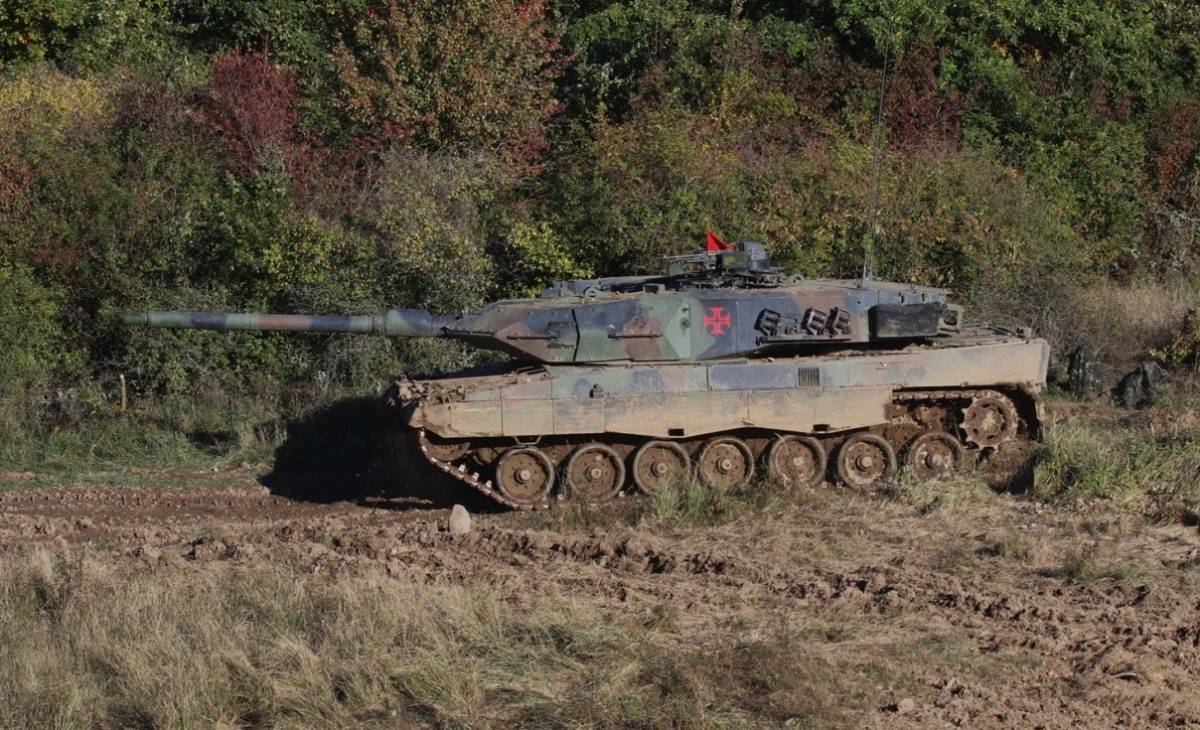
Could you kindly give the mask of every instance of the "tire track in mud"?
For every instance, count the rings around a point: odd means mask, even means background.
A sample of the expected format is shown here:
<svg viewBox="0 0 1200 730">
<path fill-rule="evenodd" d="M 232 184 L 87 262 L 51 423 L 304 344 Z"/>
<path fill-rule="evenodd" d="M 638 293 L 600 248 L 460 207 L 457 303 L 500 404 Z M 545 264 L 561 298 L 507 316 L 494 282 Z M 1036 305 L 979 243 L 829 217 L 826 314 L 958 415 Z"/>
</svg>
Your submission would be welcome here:
<svg viewBox="0 0 1200 730">
<path fill-rule="evenodd" d="M 822 566 L 823 561 L 781 567 L 769 557 L 761 561 L 746 557 L 745 549 L 715 549 L 665 541 L 630 538 L 613 545 L 602 539 L 547 542 L 545 536 L 496 535 L 503 547 L 550 564 L 560 559 L 603 566 L 617 576 L 630 577 L 636 590 L 643 583 L 683 576 L 678 587 L 694 602 L 697 598 L 696 577 L 732 590 L 754 587 L 789 600 L 797 610 L 820 610 L 849 604 L 869 620 L 884 622 L 914 615 L 931 622 L 944 622 L 965 632 L 980 654 L 1037 655 L 1044 665 L 1012 676 L 1024 694 L 968 685 L 952 677 L 930 678 L 940 697 L 931 708 L 903 717 L 881 714 L 880 724 L 922 728 L 934 723 L 975 727 L 1200 726 L 1200 709 L 1194 689 L 1200 676 L 1200 600 L 1158 586 L 1066 586 L 1048 579 L 1000 587 L 989 578 L 957 576 L 920 567 L 869 564 L 846 567 Z"/>
<path fill-rule="evenodd" d="M 522 518 L 512 514 L 478 515 L 474 532 L 454 537 L 444 531 L 445 509 L 395 502 L 317 504 L 293 501 L 250 485 L 210 491 L 79 487 L 0 493 L 0 554 L 26 551 L 45 544 L 87 543 L 102 554 L 152 569 L 198 569 L 214 561 L 269 561 L 319 573 L 340 574 L 382 570 L 397 577 L 450 582 L 484 581 L 502 586 L 516 601 L 550 587 L 621 612 L 673 605 L 689 617 L 737 612 L 742 594 L 766 595 L 791 617 L 818 617 L 834 612 L 875 631 L 916 623 L 964 637 L 977 657 L 1026 657 L 996 682 L 981 682 L 930 673 L 924 677 L 929 694 L 914 711 L 902 715 L 881 710 L 870 721 L 878 727 L 970 726 L 979 727 L 1200 726 L 1200 599 L 1162 583 L 1082 585 L 1010 566 L 989 575 L 952 573 L 929 564 L 919 543 L 903 556 L 867 541 L 861 558 L 818 557 L 782 523 L 762 530 L 742 525 L 670 535 L 619 527 L 607 534 L 521 529 Z M 1175 558 L 1182 564 L 1200 564 L 1195 548 L 1182 544 Z"/>
</svg>

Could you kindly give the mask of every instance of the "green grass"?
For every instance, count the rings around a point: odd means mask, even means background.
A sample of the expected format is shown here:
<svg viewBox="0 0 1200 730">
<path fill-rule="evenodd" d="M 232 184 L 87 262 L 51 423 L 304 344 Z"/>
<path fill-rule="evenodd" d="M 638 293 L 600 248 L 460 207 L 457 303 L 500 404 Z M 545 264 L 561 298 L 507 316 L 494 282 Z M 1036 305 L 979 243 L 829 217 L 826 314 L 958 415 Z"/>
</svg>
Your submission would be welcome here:
<svg viewBox="0 0 1200 730">
<path fill-rule="evenodd" d="M 110 410 L 79 417 L 67 423 L 55 425 L 22 424 L 19 430 L 0 441 L 0 470 L 71 476 L 94 472 L 159 467 L 210 469 L 244 461 L 255 462 L 266 460 L 281 442 L 284 431 L 284 419 L 266 404 L 250 402 L 241 408 L 193 401 L 188 403 L 146 404 L 124 413 Z"/>
<path fill-rule="evenodd" d="M 1151 510 L 1161 517 L 1177 517 L 1183 514 L 1195 515 L 1200 507 L 1200 430 L 1189 428 L 1168 431 L 1159 434 L 1110 422 L 1077 422 L 1060 424 L 1050 429 L 1035 471 L 1034 490 L 1038 496 L 1048 499 L 1085 497 L 1102 499 L 1134 508 Z"/>
<path fill-rule="evenodd" d="M 17 488 L 70 481 L 136 484 L 142 471 L 169 469 L 203 473 L 224 470 L 244 464 L 314 464 L 352 467 L 357 473 L 396 445 L 391 421 L 377 397 L 336 393 L 314 400 L 304 392 L 279 392 L 242 397 L 224 392 L 175 401 L 139 401 L 124 413 L 110 407 L 74 416 L 56 424 L 10 419 L 0 445 L 0 488 Z"/>
<path fill-rule="evenodd" d="M 640 514 L 639 521 L 642 526 L 663 526 L 681 528 L 707 527 L 726 524 L 751 515 L 766 518 L 778 516 L 789 505 L 789 495 L 783 487 L 768 480 L 757 480 L 741 490 L 728 492 L 710 489 L 697 481 L 693 480 L 685 484 L 663 488 L 651 495 L 644 511 Z"/>
</svg>

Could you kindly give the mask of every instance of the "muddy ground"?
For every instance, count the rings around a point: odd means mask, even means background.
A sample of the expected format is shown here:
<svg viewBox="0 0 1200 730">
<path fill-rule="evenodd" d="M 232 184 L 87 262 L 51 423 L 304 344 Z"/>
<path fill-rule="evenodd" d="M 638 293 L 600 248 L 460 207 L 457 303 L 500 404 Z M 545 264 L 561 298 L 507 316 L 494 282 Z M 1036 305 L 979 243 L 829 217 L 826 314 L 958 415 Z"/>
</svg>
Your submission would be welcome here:
<svg viewBox="0 0 1200 730">
<path fill-rule="evenodd" d="M 829 667 L 872 660 L 879 670 L 870 684 L 843 688 L 850 725 L 877 727 L 1095 727 L 1200 726 L 1200 539 L 1196 526 L 1156 524 L 1107 508 L 1055 507 L 966 485 L 907 500 L 854 494 L 827 487 L 781 498 L 765 517 L 747 515 L 719 527 L 685 527 L 645 522 L 638 500 L 623 500 L 617 518 L 562 509 L 536 515 L 486 511 L 460 493 L 475 509 L 473 531 L 453 537 L 444 530 L 451 500 L 366 498 L 324 502 L 295 499 L 263 485 L 252 467 L 214 475 L 176 472 L 142 475 L 141 486 L 65 485 L 0 492 L 0 560 L 38 549 L 86 550 L 92 558 L 163 571 L 197 571 L 217 561 L 282 563 L 305 572 L 339 574 L 374 571 L 406 579 L 454 582 L 482 581 L 501 587 L 516 603 L 551 589 L 612 612 L 667 611 L 688 629 L 680 634 L 681 650 L 703 650 L 781 631 L 829 657 Z"/>
</svg>

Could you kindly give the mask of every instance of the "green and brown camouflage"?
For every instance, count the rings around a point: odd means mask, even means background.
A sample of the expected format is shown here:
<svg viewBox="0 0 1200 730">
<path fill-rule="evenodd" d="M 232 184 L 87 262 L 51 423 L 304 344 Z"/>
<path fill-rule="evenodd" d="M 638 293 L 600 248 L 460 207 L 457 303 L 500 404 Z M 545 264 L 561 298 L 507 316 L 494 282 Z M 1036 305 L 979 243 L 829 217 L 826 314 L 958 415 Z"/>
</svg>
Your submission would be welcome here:
<svg viewBox="0 0 1200 730">
<path fill-rule="evenodd" d="M 123 314 L 123 321 L 128 326 L 175 329 L 191 329 L 344 333 L 366 334 L 394 337 L 437 337 L 444 326 L 455 319 L 451 317 L 439 317 L 418 309 L 395 309 L 381 315 L 303 315 L 235 313 L 175 312 L 167 311 L 131 312 Z"/>
<path fill-rule="evenodd" d="M 503 351 L 520 360 L 547 363 L 694 362 L 741 356 L 778 356 L 855 344 L 928 338 L 957 331 L 961 309 L 947 303 L 945 290 L 869 280 L 809 280 L 747 265 L 746 250 L 704 255 L 704 262 L 685 257 L 672 263 L 673 273 L 656 277 L 629 277 L 564 281 L 545 290 L 539 298 L 497 301 L 462 317 L 441 316 L 417 309 L 395 309 L 380 315 L 337 315 L 219 314 L 192 312 L 141 312 L 124 315 L 128 325 L 167 328 L 353 333 L 393 337 L 437 337 L 463 340 L 479 348 Z M 703 264 L 687 271 L 685 263 Z"/>
<path fill-rule="evenodd" d="M 943 477 L 979 462 L 1012 461 L 1012 451 L 1040 436 L 1049 347 L 1027 331 L 962 324 L 962 309 L 948 302 L 945 290 L 876 280 L 813 280 L 772 270 L 760 245 L 739 243 L 733 250 L 672 259 L 666 275 L 573 280 L 556 283 L 536 298 L 498 301 L 463 316 L 444 316 L 410 308 L 356 316 L 142 312 L 124 316 L 129 325 L 170 328 L 334 332 L 394 337 L 442 337 L 511 354 L 513 362 L 498 373 L 397 381 L 384 397 L 433 465 L 504 504 L 516 508 L 544 507 L 555 497 L 602 503 L 631 487 L 647 493 L 692 478 L 718 489 L 745 488 L 759 466 L 773 479 L 792 485 L 815 485 L 827 477 L 858 488 L 874 487 L 903 467 L 920 478 Z"/>
</svg>

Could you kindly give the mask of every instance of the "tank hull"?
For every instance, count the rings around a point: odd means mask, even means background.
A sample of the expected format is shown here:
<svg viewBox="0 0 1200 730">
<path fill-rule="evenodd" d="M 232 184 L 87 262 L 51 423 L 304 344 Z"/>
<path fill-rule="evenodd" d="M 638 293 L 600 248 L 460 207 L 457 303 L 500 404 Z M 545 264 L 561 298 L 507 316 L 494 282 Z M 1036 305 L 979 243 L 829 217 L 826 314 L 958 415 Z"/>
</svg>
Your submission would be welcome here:
<svg viewBox="0 0 1200 730">
<path fill-rule="evenodd" d="M 902 467 L 916 438 L 937 441 L 938 454 L 913 457 L 965 463 L 1010 441 L 1039 439 L 1041 426 L 1040 394 L 1046 382 L 1049 346 L 1042 340 L 994 330 L 981 330 L 890 350 L 847 349 L 802 357 L 723 360 L 699 363 L 586 366 L 546 366 L 483 376 L 399 382 L 388 395 L 402 422 L 419 435 L 431 461 L 510 506 L 533 509 L 570 494 L 569 484 L 601 469 L 606 485 L 624 468 L 623 482 L 612 489 L 614 495 L 644 486 L 651 478 L 638 479 L 638 451 L 648 443 L 661 444 L 662 454 L 685 455 L 684 476 L 719 483 L 718 470 L 732 461 L 734 477 L 781 471 L 764 462 L 775 443 L 790 437 L 812 439 L 805 448 L 792 443 L 796 458 L 839 463 L 836 453 L 849 438 L 862 453 L 858 462 L 845 453 L 839 457 L 852 465 L 895 461 L 888 475 Z M 590 472 L 567 469 L 574 451 L 593 444 L 611 450 Z M 551 488 L 521 491 L 510 483 L 532 470 L 536 476 L 546 470 Z M 497 467 L 506 451 L 527 450 L 526 464 L 509 475 Z M 868 433 L 880 437 L 887 445 L 858 444 Z M 821 477 L 837 479 L 832 467 Z"/>
</svg>

